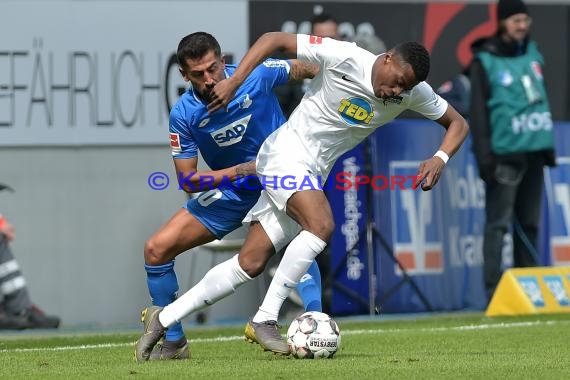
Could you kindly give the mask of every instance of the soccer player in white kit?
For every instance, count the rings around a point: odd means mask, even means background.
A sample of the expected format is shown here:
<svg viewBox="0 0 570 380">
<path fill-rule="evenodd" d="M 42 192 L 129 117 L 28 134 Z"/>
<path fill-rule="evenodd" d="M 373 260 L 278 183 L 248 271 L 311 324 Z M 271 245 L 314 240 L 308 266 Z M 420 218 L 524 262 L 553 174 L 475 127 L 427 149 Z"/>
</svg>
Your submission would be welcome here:
<svg viewBox="0 0 570 380">
<path fill-rule="evenodd" d="M 468 133 L 468 126 L 464 118 L 425 82 L 429 71 L 429 54 L 422 45 L 412 42 L 400 44 L 384 54 L 376 56 L 353 43 L 307 35 L 272 32 L 262 35 L 249 50 L 231 77 L 217 83 L 211 93 L 213 101 L 207 106 L 210 113 L 223 112 L 239 86 L 256 66 L 278 49 L 291 57 L 320 65 L 320 72 L 312 81 L 309 90 L 283 127 L 271 134 L 261 146 L 256 162 L 258 175 L 265 186 L 260 199 L 247 216 L 246 221 L 259 222 L 263 228 L 250 229 L 239 255 L 250 258 L 257 257 L 260 263 L 266 263 L 274 244 L 292 240 L 285 252 L 257 314 L 246 325 L 245 333 L 248 340 L 258 343 L 266 350 L 287 355 L 289 348 L 281 336 L 276 323 L 281 306 L 316 256 L 323 251 L 335 227 L 330 206 L 321 188 L 338 157 L 358 144 L 377 128 L 392 120 L 404 110 L 415 111 L 443 126 L 446 130 L 441 143 L 434 155 L 421 163 L 418 172 L 420 186 L 425 191 L 435 186 L 447 161 L 460 147 Z M 184 295 L 160 312 L 156 320 L 145 323 L 145 334 L 152 334 L 173 324 L 194 310 L 189 305 L 197 301 Z"/>
</svg>

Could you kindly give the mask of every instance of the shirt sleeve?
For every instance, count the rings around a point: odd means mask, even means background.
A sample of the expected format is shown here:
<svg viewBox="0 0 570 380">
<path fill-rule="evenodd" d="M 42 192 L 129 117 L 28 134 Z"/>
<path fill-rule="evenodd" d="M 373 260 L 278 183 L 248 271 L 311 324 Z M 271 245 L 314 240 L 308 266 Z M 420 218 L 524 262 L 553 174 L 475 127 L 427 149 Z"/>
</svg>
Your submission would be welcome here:
<svg viewBox="0 0 570 380">
<path fill-rule="evenodd" d="M 264 85 L 266 92 L 271 91 L 275 87 L 285 84 L 288 82 L 291 66 L 290 61 L 279 59 L 267 59 L 260 64 L 255 70 L 255 76 L 257 76 Z"/>
<path fill-rule="evenodd" d="M 410 99 L 408 108 L 413 111 L 420 113 L 425 117 L 432 120 L 436 120 L 443 116 L 448 107 L 448 102 L 437 94 L 430 85 L 425 82 L 421 82 L 413 88 Z"/>
<path fill-rule="evenodd" d="M 356 44 L 344 41 L 340 41 L 330 38 L 325 38 L 311 35 L 301 34 L 297 34 L 297 57 L 298 59 L 314 63 L 322 67 L 331 67 L 342 61 L 345 61 L 350 54 L 352 48 L 356 46 Z"/>
<path fill-rule="evenodd" d="M 194 139 L 187 126 L 187 121 L 181 111 L 175 106 L 170 113 L 169 131 L 170 133 L 170 147 L 173 158 L 190 158 L 198 156 L 198 147 Z"/>
</svg>

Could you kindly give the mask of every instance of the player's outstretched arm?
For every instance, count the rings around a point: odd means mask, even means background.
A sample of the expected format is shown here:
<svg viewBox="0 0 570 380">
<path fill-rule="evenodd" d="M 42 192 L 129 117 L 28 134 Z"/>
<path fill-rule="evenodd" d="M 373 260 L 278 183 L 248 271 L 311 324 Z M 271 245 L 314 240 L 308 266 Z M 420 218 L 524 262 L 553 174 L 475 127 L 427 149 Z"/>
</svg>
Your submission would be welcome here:
<svg viewBox="0 0 570 380">
<path fill-rule="evenodd" d="M 251 161 L 233 166 L 225 169 L 205 171 L 198 171 L 197 166 L 198 160 L 196 156 L 192 158 L 178 159 L 173 159 L 180 188 L 189 193 L 199 192 L 219 187 L 223 183 L 227 185 L 238 178 L 242 178 L 248 176 L 256 176 L 255 165 L 255 161 Z"/>
<path fill-rule="evenodd" d="M 437 184 L 447 160 L 457 152 L 466 138 L 469 132 L 469 127 L 465 119 L 449 104 L 447 109 L 443 116 L 436 121 L 443 126 L 446 130 L 443 140 L 436 155 L 421 163 L 418 174 L 422 190 L 426 191 L 431 189 Z"/>
<path fill-rule="evenodd" d="M 453 106 L 449 105 L 443 116 L 436 121 L 446 129 L 444 137 L 439 149 L 447 153 L 451 157 L 457 152 L 468 135 L 469 131 L 469 127 L 467 121 L 457 112 Z"/>
<path fill-rule="evenodd" d="M 207 106 L 209 114 L 226 107 L 234 96 L 238 88 L 257 65 L 270 56 L 276 51 L 280 51 L 292 58 L 296 58 L 297 50 L 297 35 L 295 34 L 280 32 L 270 32 L 264 34 L 253 44 L 239 64 L 234 73 L 230 78 L 218 82 L 214 87 L 211 93 L 212 100 Z"/>
</svg>

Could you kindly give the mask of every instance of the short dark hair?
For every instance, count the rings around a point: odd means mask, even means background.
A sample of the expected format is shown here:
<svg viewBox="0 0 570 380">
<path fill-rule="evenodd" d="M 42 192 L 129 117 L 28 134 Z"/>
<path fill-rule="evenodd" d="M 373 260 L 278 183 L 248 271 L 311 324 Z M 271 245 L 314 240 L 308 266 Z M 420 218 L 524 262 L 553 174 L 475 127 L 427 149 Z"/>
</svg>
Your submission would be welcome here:
<svg viewBox="0 0 570 380">
<path fill-rule="evenodd" d="M 326 13 L 320 13 L 320 14 L 313 16 L 311 20 L 311 27 L 313 28 L 315 24 L 319 24 L 331 21 L 337 24 L 338 24 L 338 22 L 336 18 L 330 14 Z"/>
<path fill-rule="evenodd" d="M 211 34 L 204 32 L 196 32 L 183 37 L 179 43 L 177 51 L 177 58 L 179 66 L 185 66 L 186 59 L 198 59 L 204 56 L 210 51 L 214 51 L 217 57 L 221 57 L 221 49 L 218 42 Z"/>
<path fill-rule="evenodd" d="M 430 57 L 428 52 L 424 46 L 416 42 L 405 42 L 397 45 L 392 49 L 403 61 L 411 65 L 416 78 L 420 82 L 426 80 L 430 69 Z"/>
</svg>

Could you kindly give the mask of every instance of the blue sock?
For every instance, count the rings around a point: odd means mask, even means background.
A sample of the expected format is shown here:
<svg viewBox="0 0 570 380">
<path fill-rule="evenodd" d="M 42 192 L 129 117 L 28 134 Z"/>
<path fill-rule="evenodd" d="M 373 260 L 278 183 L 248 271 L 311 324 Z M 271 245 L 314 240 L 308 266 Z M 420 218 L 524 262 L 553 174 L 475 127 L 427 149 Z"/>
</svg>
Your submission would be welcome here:
<svg viewBox="0 0 570 380">
<path fill-rule="evenodd" d="M 146 265 L 144 266 L 147 274 L 147 284 L 153 305 L 163 307 L 173 302 L 176 298 L 179 289 L 176 274 L 174 270 L 174 260 L 166 264 L 156 266 Z M 181 339 L 184 335 L 183 329 L 181 323 L 177 323 L 168 328 L 166 335 L 166 340 L 173 341 Z"/>
<path fill-rule="evenodd" d="M 320 271 L 316 262 L 317 261 L 313 261 L 306 274 L 304 274 L 297 286 L 297 290 L 303 302 L 305 311 L 317 311 L 322 312 L 322 302 L 321 279 Z"/>
</svg>

